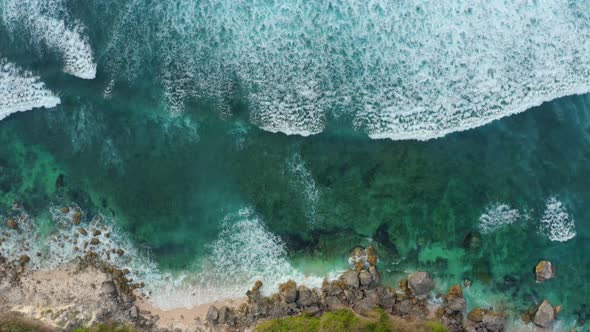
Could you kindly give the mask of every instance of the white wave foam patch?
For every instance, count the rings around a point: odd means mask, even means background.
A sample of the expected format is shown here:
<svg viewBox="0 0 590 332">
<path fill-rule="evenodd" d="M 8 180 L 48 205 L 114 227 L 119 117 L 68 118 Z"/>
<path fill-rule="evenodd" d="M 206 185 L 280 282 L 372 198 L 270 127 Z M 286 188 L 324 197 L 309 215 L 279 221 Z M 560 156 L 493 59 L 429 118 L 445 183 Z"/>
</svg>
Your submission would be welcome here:
<svg viewBox="0 0 590 332">
<path fill-rule="evenodd" d="M 512 208 L 506 204 L 496 203 L 489 206 L 485 211 L 479 218 L 479 222 L 478 227 L 479 231 L 483 234 L 491 233 L 507 225 L 513 224 L 522 218 L 521 211 Z"/>
<path fill-rule="evenodd" d="M 320 198 L 320 193 L 312 174 L 310 170 L 306 166 L 304 161 L 299 153 L 295 153 L 289 160 L 287 166 L 288 170 L 291 174 L 290 179 L 292 183 L 297 189 L 301 190 L 306 202 L 305 211 L 309 223 L 314 224 L 317 220 L 317 211 Z"/>
<path fill-rule="evenodd" d="M 210 254 L 205 261 L 202 267 L 203 271 L 196 275 L 186 275 L 174 277 L 169 277 L 161 281 L 151 281 L 147 283 L 152 291 L 151 301 L 162 308 L 188 307 L 217 300 L 244 296 L 245 292 L 253 285 L 256 280 L 262 280 L 264 284 L 263 291 L 267 294 L 277 291 L 279 283 L 292 279 L 299 283 L 316 287 L 321 285 L 324 277 L 316 276 L 307 276 L 297 270 L 289 263 L 285 246 L 281 239 L 267 230 L 262 221 L 254 213 L 252 209 L 246 208 L 234 214 L 228 215 L 223 222 L 221 232 L 215 242 L 210 245 Z"/>
<path fill-rule="evenodd" d="M 290 134 L 309 135 L 322 132 L 329 117 L 346 115 L 353 118 L 355 127 L 375 138 L 427 140 L 457 131 L 476 127 L 565 95 L 587 93 L 590 89 L 590 10 L 589 2 L 555 1 L 497 2 L 475 3 L 471 0 L 424 2 L 419 0 L 398 2 L 342 0 L 316 1 L 211 0 L 196 2 L 189 0 L 166 0 L 153 5 L 132 0 L 115 29 L 109 64 L 118 66 L 111 72 L 132 76 L 143 68 L 141 57 L 145 56 L 163 71 L 172 110 L 179 108 L 178 101 L 187 96 L 225 96 L 232 91 L 230 82 L 235 78 L 243 89 L 243 95 L 249 103 L 251 121 L 265 130 Z"/>
<path fill-rule="evenodd" d="M 557 197 L 549 197 L 546 201 L 546 208 L 540 221 L 540 232 L 552 241 L 564 242 L 576 237 L 575 225 L 575 221 L 568 213 L 566 208 L 561 201 L 558 200 Z"/>
<path fill-rule="evenodd" d="M 84 35 L 81 23 L 75 23 L 70 26 L 66 26 L 66 21 L 58 16 L 64 16 L 65 11 L 65 4 L 59 0 L 48 0 L 44 1 L 38 0 L 6 0 L 0 6 L 3 20 L 12 33 L 18 33 L 20 28 L 25 28 L 30 34 L 35 44 L 43 44 L 61 54 L 64 65 L 64 72 L 83 79 L 92 79 L 96 77 L 97 66 L 94 60 L 94 55 L 88 39 Z"/>
<path fill-rule="evenodd" d="M 0 120 L 15 112 L 20 112 L 42 107 L 48 108 L 52 108 L 56 106 L 60 103 L 60 98 L 45 87 L 44 83 L 40 82 L 38 77 L 35 76 L 30 72 L 20 69 L 13 64 L 3 59 L 0 59 Z"/>
</svg>

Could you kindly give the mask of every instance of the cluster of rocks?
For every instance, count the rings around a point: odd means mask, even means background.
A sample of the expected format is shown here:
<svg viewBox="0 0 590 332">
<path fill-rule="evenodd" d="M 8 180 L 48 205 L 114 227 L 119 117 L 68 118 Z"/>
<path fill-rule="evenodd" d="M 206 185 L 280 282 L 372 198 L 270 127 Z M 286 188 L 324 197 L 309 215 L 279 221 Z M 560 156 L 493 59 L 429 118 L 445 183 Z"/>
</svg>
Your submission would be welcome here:
<svg viewBox="0 0 590 332">
<path fill-rule="evenodd" d="M 429 274 L 421 271 L 413 273 L 400 282 L 400 290 L 380 284 L 381 276 L 377 268 L 377 256 L 374 249 L 370 247 L 366 249 L 355 247 L 350 256 L 351 269 L 345 272 L 336 280 L 331 281 L 325 280 L 321 288 L 309 288 L 304 285 L 297 285 L 293 280 L 279 285 L 279 292 L 267 297 L 261 294 L 262 282 L 257 281 L 251 290 L 247 292 L 248 302 L 236 308 L 210 306 L 205 322 L 210 328 L 217 329 L 228 327 L 238 330 L 243 330 L 253 326 L 259 321 L 296 315 L 304 313 L 308 315 L 320 315 L 325 311 L 342 308 L 350 308 L 359 315 L 368 316 L 374 309 L 379 308 L 393 316 L 415 320 L 424 320 L 431 315 L 431 309 L 427 302 L 435 287 L 435 282 Z M 452 331 L 503 331 L 507 319 L 502 314 L 478 308 L 480 315 L 470 313 L 468 320 L 463 318 L 467 306 L 460 286 L 456 285 L 450 288 L 443 304 L 436 313 L 441 322 Z"/>
<path fill-rule="evenodd" d="M 543 300 L 539 305 L 530 309 L 521 316 L 521 320 L 527 324 L 532 322 L 539 327 L 544 328 L 550 328 L 553 324 L 558 314 L 561 310 L 561 306 L 552 306 L 548 300 Z M 550 261 L 542 260 L 536 265 L 534 270 L 537 283 L 542 283 L 555 277 L 555 269 Z"/>
</svg>

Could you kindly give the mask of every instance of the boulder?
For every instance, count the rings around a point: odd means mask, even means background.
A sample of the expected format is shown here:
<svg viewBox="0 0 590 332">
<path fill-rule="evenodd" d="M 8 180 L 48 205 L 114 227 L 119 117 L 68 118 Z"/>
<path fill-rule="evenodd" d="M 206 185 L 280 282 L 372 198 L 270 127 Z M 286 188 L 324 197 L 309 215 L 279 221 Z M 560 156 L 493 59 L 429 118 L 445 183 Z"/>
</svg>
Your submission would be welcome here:
<svg viewBox="0 0 590 332">
<path fill-rule="evenodd" d="M 482 323 L 483 327 L 488 331 L 493 332 L 500 332 L 505 330 L 506 322 L 506 317 L 499 313 L 489 311 L 483 316 Z"/>
<path fill-rule="evenodd" d="M 211 305 L 208 310 L 206 317 L 206 321 L 212 323 L 218 322 L 217 321 L 219 316 L 219 312 L 217 308 L 215 306 Z"/>
<path fill-rule="evenodd" d="M 358 288 L 360 283 L 359 276 L 357 272 L 352 270 L 348 270 L 341 275 L 340 278 L 346 285 L 352 288 Z"/>
<path fill-rule="evenodd" d="M 7 227 L 14 230 L 18 229 L 18 225 L 17 222 L 12 219 L 8 219 L 6 222 Z"/>
<path fill-rule="evenodd" d="M 297 300 L 296 302 L 299 306 L 306 307 L 313 305 L 318 303 L 318 299 L 316 294 L 310 289 L 304 285 L 300 285 L 298 288 L 297 295 Z"/>
<path fill-rule="evenodd" d="M 367 271 L 363 270 L 359 272 L 358 277 L 360 284 L 360 285 L 364 287 L 368 287 L 371 283 L 372 279 L 371 274 Z"/>
<path fill-rule="evenodd" d="M 395 303 L 396 299 L 396 293 L 394 289 L 387 287 L 379 287 L 375 290 L 379 293 L 379 306 L 385 310 L 387 311 L 391 311 Z"/>
<path fill-rule="evenodd" d="M 138 317 L 138 310 L 136 306 L 132 306 L 129 311 L 129 314 L 130 318 L 135 319 Z"/>
<path fill-rule="evenodd" d="M 340 299 L 338 297 L 334 296 L 328 296 L 321 300 L 323 306 L 327 307 L 329 309 L 334 309 L 343 307 L 344 305 Z"/>
<path fill-rule="evenodd" d="M 124 250 L 122 249 L 117 249 L 116 252 L 117 255 L 120 256 L 124 255 Z"/>
<path fill-rule="evenodd" d="M 372 281 L 372 285 L 376 285 L 380 284 L 381 280 L 381 275 L 380 273 L 375 266 L 371 266 L 370 268 L 369 266 L 369 272 L 371 276 Z"/>
<path fill-rule="evenodd" d="M 367 257 L 365 249 L 361 247 L 355 247 L 351 252 L 349 255 L 348 262 L 351 268 L 358 272 L 359 271 L 367 268 L 370 266 L 367 261 Z"/>
<path fill-rule="evenodd" d="M 30 257 L 27 255 L 24 255 L 20 256 L 20 257 L 18 261 L 20 265 L 20 266 L 24 266 L 30 261 Z"/>
<path fill-rule="evenodd" d="M 93 238 L 90 240 L 90 244 L 93 245 L 98 245 L 100 242 L 101 241 L 97 238 Z"/>
<path fill-rule="evenodd" d="M 420 299 L 426 298 L 429 294 L 435 287 L 435 283 L 428 273 L 419 271 L 421 272 L 416 272 L 409 275 L 408 280 L 408 285 L 411 291 L 412 295 Z"/>
<path fill-rule="evenodd" d="M 449 312 L 461 312 L 465 311 L 466 307 L 466 302 L 463 295 L 461 287 L 458 285 L 454 285 L 449 289 L 448 293 L 444 296 L 445 302 L 445 309 Z"/>
<path fill-rule="evenodd" d="M 533 321 L 537 326 L 544 328 L 550 327 L 553 322 L 555 318 L 555 313 L 554 309 L 550 303 L 545 299 L 539 306 L 535 315 Z"/>
<path fill-rule="evenodd" d="M 82 215 L 80 211 L 75 211 L 72 217 L 72 221 L 75 225 L 79 225 L 80 224 Z"/>
<path fill-rule="evenodd" d="M 224 324 L 224 323 L 228 324 L 230 320 L 230 310 L 227 306 L 223 306 L 219 309 L 218 314 L 218 321 L 220 324 Z"/>
<path fill-rule="evenodd" d="M 353 306 L 353 310 L 359 314 L 365 316 L 369 316 L 369 315 L 377 305 L 378 304 L 374 302 L 374 299 L 370 297 L 366 297 L 358 302 Z"/>
<path fill-rule="evenodd" d="M 297 287 L 296 283 L 292 280 L 291 280 L 279 285 L 279 295 L 281 299 L 287 303 L 292 303 L 296 301 L 297 299 Z"/>
<path fill-rule="evenodd" d="M 541 283 L 547 280 L 551 279 L 555 277 L 555 270 L 550 261 L 542 260 L 537 264 L 535 268 L 536 280 L 537 283 Z"/>
</svg>

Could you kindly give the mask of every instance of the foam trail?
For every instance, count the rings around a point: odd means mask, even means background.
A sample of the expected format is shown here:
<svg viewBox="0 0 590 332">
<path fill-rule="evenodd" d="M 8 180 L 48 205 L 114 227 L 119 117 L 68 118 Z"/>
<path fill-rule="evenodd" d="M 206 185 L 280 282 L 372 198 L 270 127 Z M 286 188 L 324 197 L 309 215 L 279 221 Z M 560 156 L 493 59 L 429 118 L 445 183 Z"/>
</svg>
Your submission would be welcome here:
<svg viewBox="0 0 590 332">
<path fill-rule="evenodd" d="M 56 106 L 60 103 L 60 98 L 47 89 L 43 83 L 39 81 L 39 77 L 35 76 L 30 72 L 20 69 L 15 65 L 5 60 L 0 58 L 0 120 L 15 112 L 20 112 L 42 107 L 48 108 L 52 108 Z"/>
<path fill-rule="evenodd" d="M 29 33 L 34 44 L 46 46 L 60 54 L 64 63 L 64 72 L 83 79 L 95 79 L 97 67 L 94 59 L 94 55 L 88 40 L 83 33 L 81 23 L 76 23 L 66 27 L 65 4 L 60 0 L 48 0 L 44 1 L 36 0 L 5 0 L 0 6 L 3 22 L 13 34 L 19 33 L 21 28 Z"/>
<path fill-rule="evenodd" d="M 107 62 L 118 79 L 131 79 L 147 64 L 153 65 L 164 86 L 164 100 L 171 110 L 181 110 L 186 98 L 213 98 L 226 110 L 236 83 L 240 88 L 239 96 L 248 102 L 251 122 L 265 130 L 305 136 L 322 132 L 331 117 L 353 118 L 353 125 L 373 138 L 425 140 L 476 127 L 562 96 L 590 92 L 590 33 L 590 3 L 586 1 L 475 2 L 470 0 L 425 2 L 418 0 L 398 2 L 345 0 L 311 1 L 211 0 L 196 2 L 189 0 L 166 0 L 152 6 L 137 0 L 130 2 L 115 25 Z"/>
<path fill-rule="evenodd" d="M 552 241 L 564 242 L 576 237 L 575 225 L 575 221 L 568 213 L 562 202 L 557 199 L 558 198 L 553 196 L 546 199 L 546 208 L 540 222 L 540 232 Z"/>
<path fill-rule="evenodd" d="M 291 175 L 289 177 L 292 183 L 297 189 L 301 190 L 307 203 L 305 209 L 307 218 L 309 223 L 313 224 L 317 222 L 317 211 L 320 198 L 320 193 L 312 174 L 310 170 L 306 166 L 304 161 L 299 153 L 296 153 L 289 159 L 287 167 Z"/>
</svg>

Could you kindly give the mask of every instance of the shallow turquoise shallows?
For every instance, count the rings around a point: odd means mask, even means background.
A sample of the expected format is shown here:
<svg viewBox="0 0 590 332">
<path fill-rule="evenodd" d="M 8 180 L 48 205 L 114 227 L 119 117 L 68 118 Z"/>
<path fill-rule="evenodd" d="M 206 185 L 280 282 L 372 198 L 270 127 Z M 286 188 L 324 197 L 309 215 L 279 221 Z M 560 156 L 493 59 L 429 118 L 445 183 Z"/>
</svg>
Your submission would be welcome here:
<svg viewBox="0 0 590 332">
<path fill-rule="evenodd" d="M 48 238 L 64 231 L 57 221 L 60 207 L 77 205 L 84 213 L 84 225 L 100 213 L 117 236 L 118 245 L 137 255 L 135 263 L 120 260 L 114 263 L 136 268 L 134 277 L 152 281 L 153 300 L 164 307 L 185 306 L 242 294 L 253 280 L 264 278 L 272 285 L 292 277 L 312 284 L 346 267 L 345 254 L 356 245 L 377 247 L 385 280 L 392 283 L 409 271 L 421 269 L 434 273 L 440 293 L 456 283 L 473 282 L 465 292 L 470 306 L 485 305 L 521 312 L 543 299 L 562 305 L 564 321 L 590 319 L 590 209 L 590 55 L 590 9 L 587 1 L 473 6 L 467 1 L 427 5 L 419 1 L 389 6 L 332 0 L 316 4 L 305 1 L 130 1 L 6 0 L 0 3 L 0 71 L 0 123 L 0 219 L 13 215 L 15 201 L 37 222 L 39 233 Z M 550 260 L 557 269 L 557 278 L 536 285 L 533 267 L 542 259 Z M 0 254 L 9 255 L 31 248 L 4 245 Z M 39 269 L 51 265 L 39 261 Z"/>
</svg>

